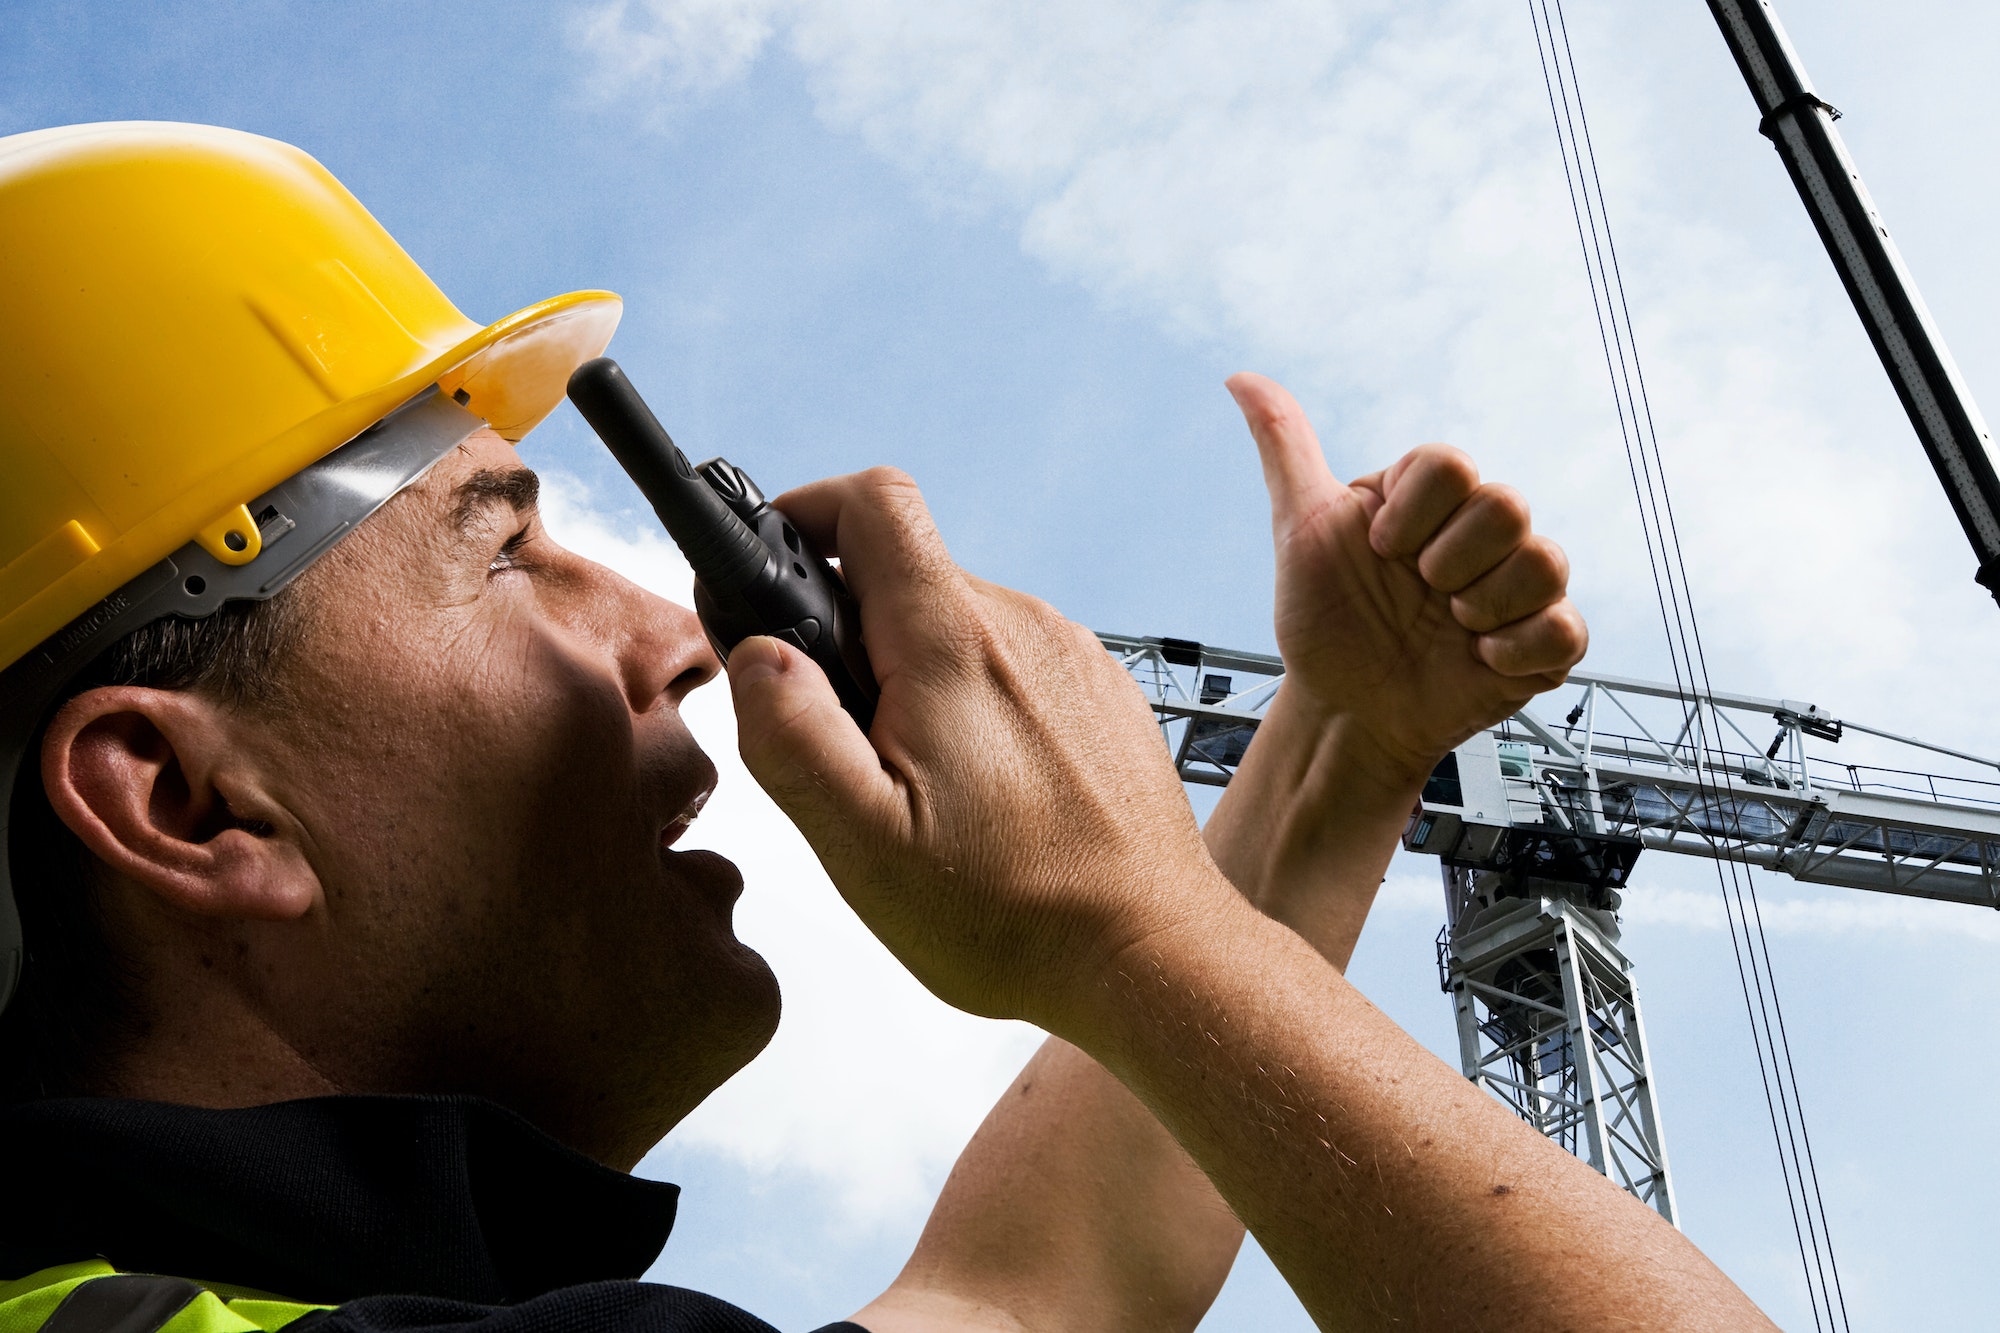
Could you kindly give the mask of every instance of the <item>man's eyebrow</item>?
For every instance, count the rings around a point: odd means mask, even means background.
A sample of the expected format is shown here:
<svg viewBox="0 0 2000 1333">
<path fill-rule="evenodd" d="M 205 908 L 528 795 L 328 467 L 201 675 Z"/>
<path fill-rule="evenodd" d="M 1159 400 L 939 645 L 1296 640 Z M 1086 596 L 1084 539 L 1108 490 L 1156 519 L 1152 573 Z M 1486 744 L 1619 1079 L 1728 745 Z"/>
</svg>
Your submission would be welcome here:
<svg viewBox="0 0 2000 1333">
<path fill-rule="evenodd" d="M 540 483 L 538 475 L 529 468 L 516 466 L 505 468 L 482 468 L 460 482 L 453 490 L 453 515 L 456 528 L 462 533 L 468 530 L 474 517 L 491 503 L 505 502 L 517 513 L 534 507 L 538 499 Z"/>
</svg>

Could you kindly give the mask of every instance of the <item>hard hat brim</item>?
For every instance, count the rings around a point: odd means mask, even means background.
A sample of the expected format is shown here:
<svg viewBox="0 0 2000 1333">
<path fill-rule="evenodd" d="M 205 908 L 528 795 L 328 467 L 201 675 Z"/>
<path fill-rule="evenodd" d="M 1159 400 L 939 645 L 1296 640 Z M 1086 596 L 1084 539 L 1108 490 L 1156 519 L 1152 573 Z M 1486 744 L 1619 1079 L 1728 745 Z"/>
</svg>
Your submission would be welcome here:
<svg viewBox="0 0 2000 1333">
<path fill-rule="evenodd" d="M 603 353 L 622 315 L 622 299 L 609 291 L 587 290 L 560 295 L 531 305 L 489 325 L 407 375 L 360 400 L 370 404 L 355 434 L 436 382 L 447 394 L 464 394 L 464 404 L 509 442 L 517 442 L 564 400 L 568 376 L 585 361 Z"/>
</svg>

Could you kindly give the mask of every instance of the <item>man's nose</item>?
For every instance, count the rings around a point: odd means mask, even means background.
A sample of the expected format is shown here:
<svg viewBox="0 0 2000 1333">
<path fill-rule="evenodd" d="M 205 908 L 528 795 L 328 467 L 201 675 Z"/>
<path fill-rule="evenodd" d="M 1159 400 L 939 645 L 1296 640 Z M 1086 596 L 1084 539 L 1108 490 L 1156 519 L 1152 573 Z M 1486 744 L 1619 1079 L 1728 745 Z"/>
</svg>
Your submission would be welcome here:
<svg viewBox="0 0 2000 1333">
<path fill-rule="evenodd" d="M 632 710 L 644 714 L 663 699 L 677 708 L 689 693 L 717 676 L 722 668 L 695 613 L 606 571 L 606 577 L 621 585 L 622 634 L 617 651 L 618 664 Z"/>
</svg>

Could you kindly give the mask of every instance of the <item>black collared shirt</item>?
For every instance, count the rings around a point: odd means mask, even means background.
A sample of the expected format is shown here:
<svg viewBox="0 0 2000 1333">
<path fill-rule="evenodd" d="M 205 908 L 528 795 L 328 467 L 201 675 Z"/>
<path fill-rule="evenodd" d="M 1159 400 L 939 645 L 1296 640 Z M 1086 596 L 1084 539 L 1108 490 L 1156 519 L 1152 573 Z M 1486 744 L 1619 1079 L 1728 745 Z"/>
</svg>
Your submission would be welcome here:
<svg viewBox="0 0 2000 1333">
<path fill-rule="evenodd" d="M 673 1225 L 679 1187 L 624 1175 L 572 1151 L 491 1102 L 454 1097 L 332 1097 L 220 1112 L 160 1103 L 89 1099 L 50 1100 L 0 1109 L 0 1173 L 9 1197 L 0 1211 L 0 1280 L 99 1256 L 122 1271 L 156 1273 L 267 1291 L 296 1301 L 339 1306 L 314 1324 L 314 1333 L 424 1329 L 442 1333 L 771 1333 L 771 1326 L 728 1303 L 686 1289 L 636 1282 L 659 1253 Z M 853 1324 L 834 1324 L 820 1333 L 866 1333 Z"/>
</svg>

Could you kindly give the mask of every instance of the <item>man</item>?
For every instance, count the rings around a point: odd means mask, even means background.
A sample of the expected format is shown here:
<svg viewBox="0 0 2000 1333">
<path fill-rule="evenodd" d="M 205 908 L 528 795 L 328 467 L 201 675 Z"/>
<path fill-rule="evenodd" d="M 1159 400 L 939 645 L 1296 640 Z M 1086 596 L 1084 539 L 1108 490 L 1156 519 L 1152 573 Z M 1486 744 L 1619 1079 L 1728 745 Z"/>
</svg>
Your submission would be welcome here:
<svg viewBox="0 0 2000 1333">
<path fill-rule="evenodd" d="M 551 542 L 512 444 L 558 403 L 567 373 L 609 339 L 617 299 L 577 292 L 482 328 L 463 317 L 319 164 L 283 144 L 199 126 L 78 126 L 0 141 L 0 436 L 11 491 L 0 510 L 0 756 L 13 781 L 7 859 L 23 966 L 0 1032 L 9 1106 L 0 1115 L 0 1329 L 760 1329 L 753 1317 L 699 1294 L 636 1283 L 672 1224 L 673 1189 L 625 1177 L 649 1146 L 764 1045 L 778 1018 L 776 983 L 729 927 L 740 880 L 719 856 L 671 850 L 715 782 L 677 708 L 717 667 L 693 618 Z M 864 736 L 805 658 L 770 639 L 744 642 L 729 662 L 743 754 L 869 927 L 937 995 L 972 1012 L 1032 1020 L 1054 1035 L 967 1149 L 907 1270 L 856 1322 L 868 1330 L 1191 1328 L 1207 1307 L 1248 1224 L 1321 1325 L 1747 1327 L 1761 1317 L 1676 1231 L 1490 1103 L 1371 1008 L 1338 975 L 1416 789 L 1444 749 L 1559 679 L 1584 649 L 1560 550 L 1531 532 L 1523 503 L 1435 445 L 1349 487 L 1333 480 L 1296 405 L 1268 380 L 1234 379 L 1273 497 L 1286 684 L 1203 840 L 1137 692 L 1085 631 L 954 566 L 907 477 L 880 471 L 813 484 L 778 504 L 844 565 L 883 690 Z"/>
</svg>

